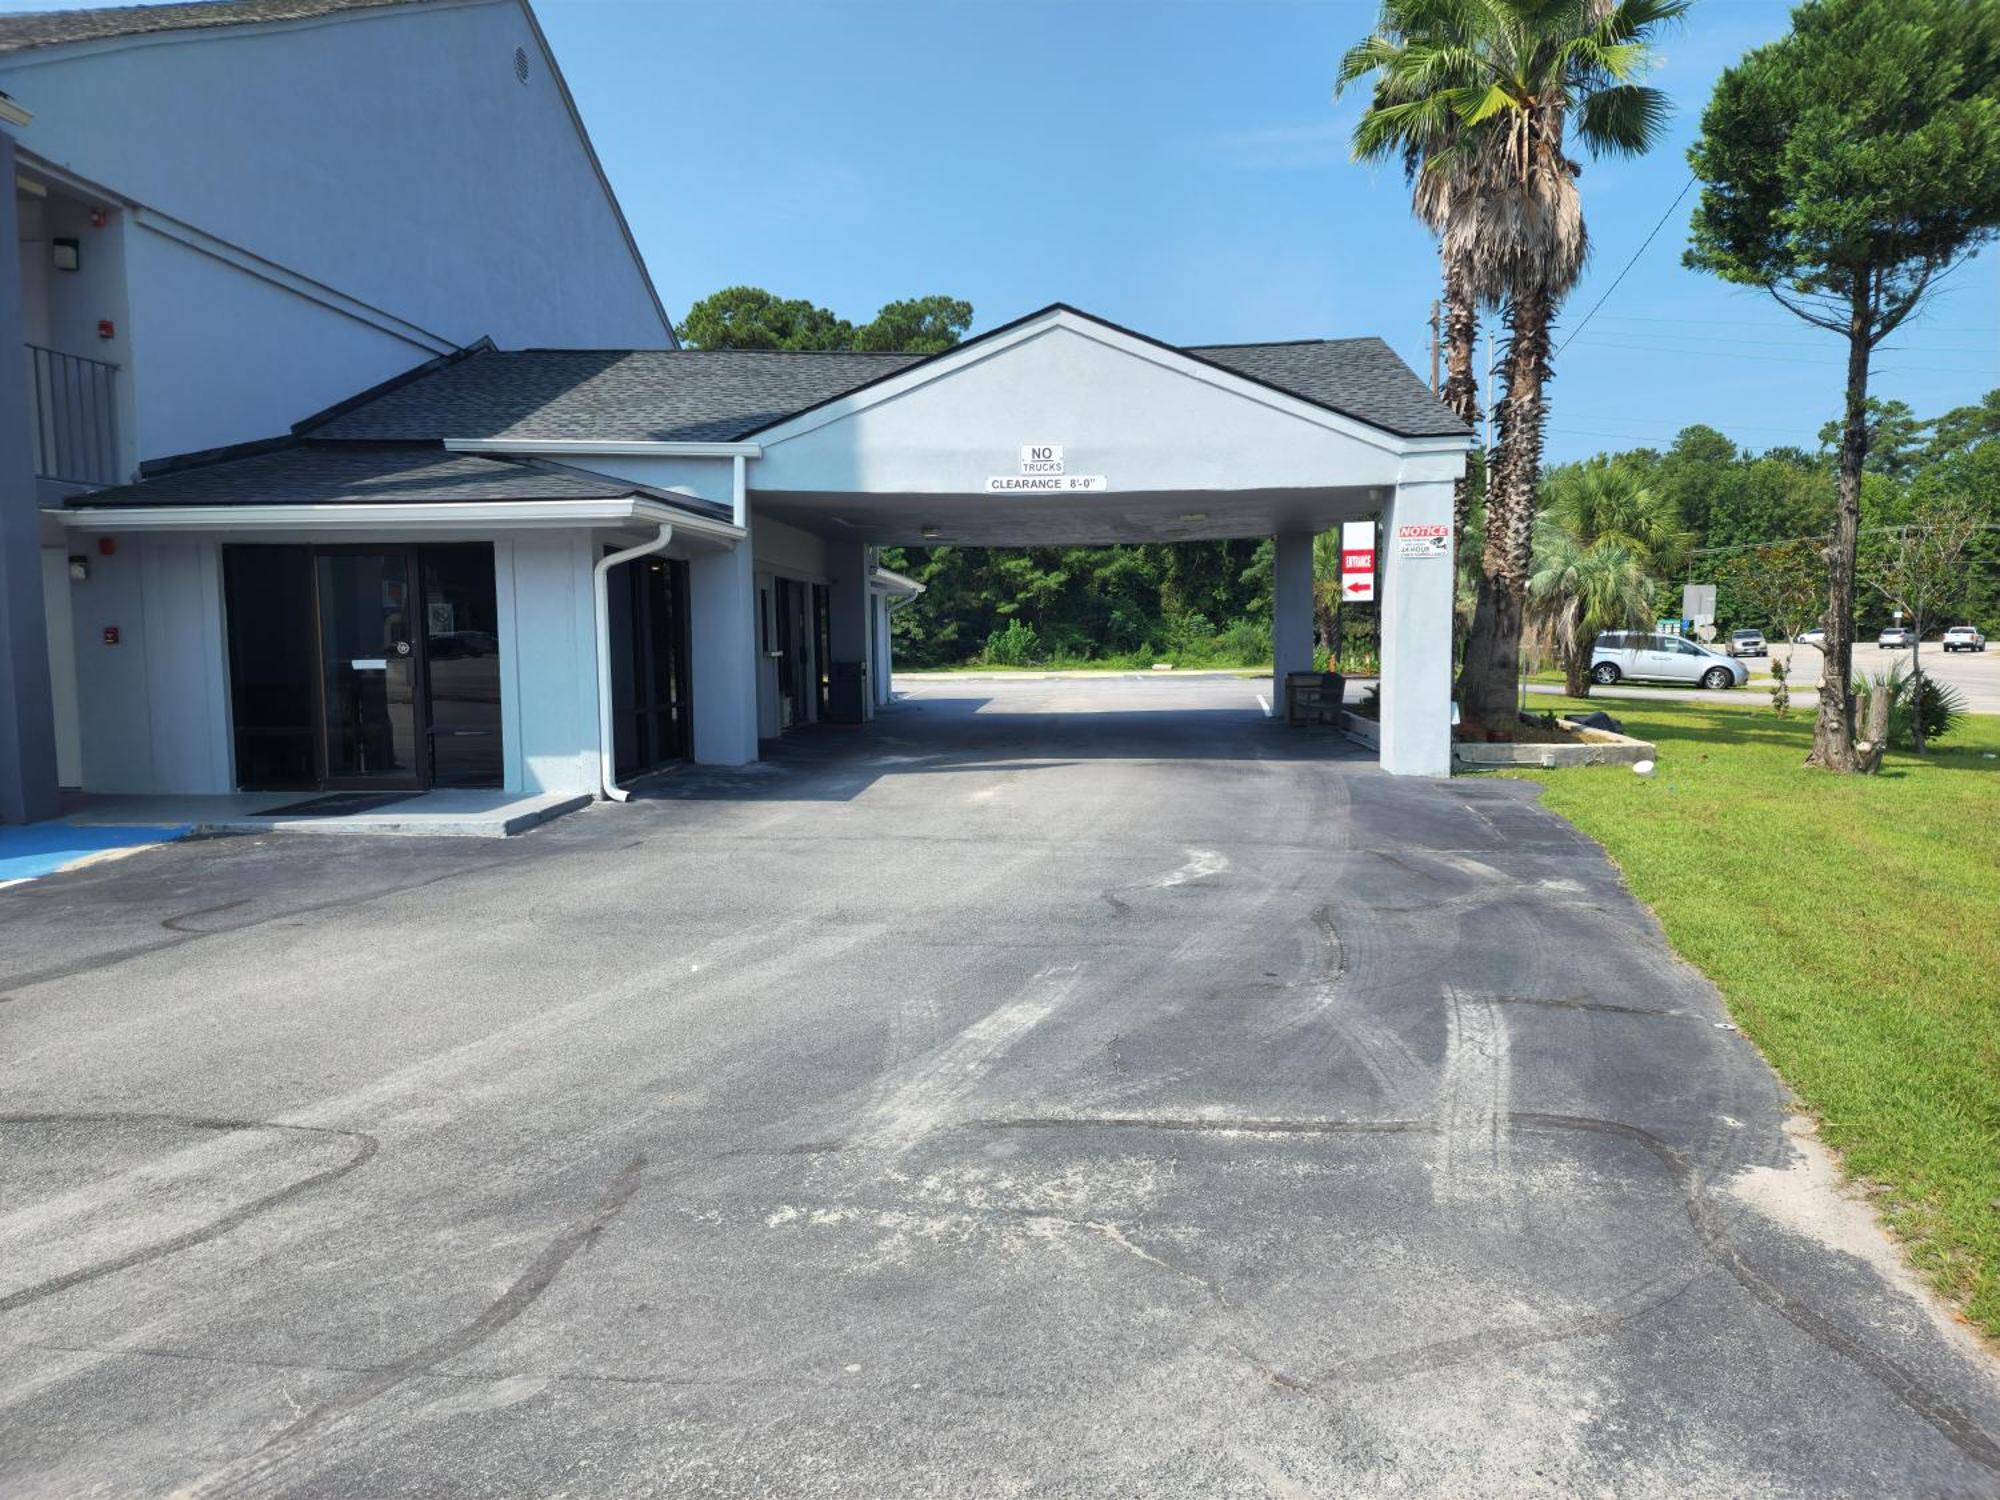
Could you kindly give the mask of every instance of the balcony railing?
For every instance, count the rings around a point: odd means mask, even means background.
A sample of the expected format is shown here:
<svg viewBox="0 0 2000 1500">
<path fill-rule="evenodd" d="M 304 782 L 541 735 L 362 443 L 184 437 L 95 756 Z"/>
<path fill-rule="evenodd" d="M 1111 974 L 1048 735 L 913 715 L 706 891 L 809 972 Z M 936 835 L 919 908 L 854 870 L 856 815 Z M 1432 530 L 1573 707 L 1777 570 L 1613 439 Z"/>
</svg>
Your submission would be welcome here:
<svg viewBox="0 0 2000 1500">
<path fill-rule="evenodd" d="M 31 344 L 26 346 L 30 392 L 30 415 L 36 475 L 46 479 L 92 487 L 120 482 L 116 411 L 116 365 Z"/>
</svg>

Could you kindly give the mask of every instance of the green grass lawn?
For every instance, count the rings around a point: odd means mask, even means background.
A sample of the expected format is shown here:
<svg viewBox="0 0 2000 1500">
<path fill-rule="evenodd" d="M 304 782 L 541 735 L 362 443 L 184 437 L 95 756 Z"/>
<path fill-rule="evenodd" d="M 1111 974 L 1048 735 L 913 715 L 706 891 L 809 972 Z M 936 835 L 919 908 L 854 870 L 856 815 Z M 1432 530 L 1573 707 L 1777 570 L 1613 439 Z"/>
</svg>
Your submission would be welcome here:
<svg viewBox="0 0 2000 1500">
<path fill-rule="evenodd" d="M 1811 735 L 1811 713 L 1778 719 L 1760 701 L 1724 705 L 1623 700 L 1598 704 L 1659 748 L 1659 775 L 1646 781 L 1622 766 L 1525 773 L 1544 784 L 1543 802 L 1603 844 L 1682 954 L 1716 981 L 1740 1026 L 1822 1121 L 1822 1138 L 1842 1152 L 1850 1172 L 1879 1188 L 1878 1206 L 1932 1283 L 1989 1334 L 2000 1335 L 2000 757 L 2000 716 L 1970 717 L 1930 756 L 1890 755 L 1878 777 L 1837 777 L 1801 768 Z M 1533 707 L 1564 709 L 1572 700 L 1541 699 Z"/>
</svg>

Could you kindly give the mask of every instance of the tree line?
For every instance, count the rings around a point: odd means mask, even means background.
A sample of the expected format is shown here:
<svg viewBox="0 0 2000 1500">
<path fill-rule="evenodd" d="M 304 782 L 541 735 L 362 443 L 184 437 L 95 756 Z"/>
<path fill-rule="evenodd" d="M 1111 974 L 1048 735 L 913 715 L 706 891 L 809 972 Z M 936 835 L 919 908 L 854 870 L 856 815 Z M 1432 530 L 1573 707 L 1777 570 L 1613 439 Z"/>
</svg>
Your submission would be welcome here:
<svg viewBox="0 0 2000 1500">
<path fill-rule="evenodd" d="M 1684 264 L 1759 292 L 1844 344 L 1847 366 L 1830 459 L 1782 451 L 1749 458 L 1715 432 L 1691 429 L 1666 455 L 1625 454 L 1545 484 L 1543 446 L 1558 317 L 1590 250 L 1575 157 L 1643 154 L 1660 138 L 1671 104 L 1646 82 L 1660 37 L 1687 16 L 1690 0 L 1384 0 L 1376 29 L 1340 59 L 1335 93 L 1367 83 L 1370 99 L 1352 138 L 1356 158 L 1400 162 L 1416 213 L 1439 241 L 1446 403 L 1471 426 L 1482 418 L 1473 371 L 1480 312 L 1496 309 L 1505 330 L 1492 450 L 1475 455 L 1456 497 L 1457 544 L 1469 587 L 1455 692 L 1468 727 L 1511 725 L 1526 632 L 1586 651 L 1590 621 L 1634 612 L 1684 560 L 1723 548 L 1800 537 L 1799 573 L 1818 573 L 1826 638 L 1811 764 L 1840 772 L 1867 769 L 1856 747 L 1852 644 L 1873 605 L 1864 596 L 1864 534 L 1888 535 L 1896 506 L 1924 506 L 1923 531 L 1967 522 L 1963 552 L 1991 536 L 1959 511 L 1990 501 L 1977 458 L 1937 454 L 1905 479 L 1893 466 L 1913 459 L 1897 434 L 1915 418 L 1869 396 L 1873 352 L 1921 310 L 1942 279 L 2000 233 L 2000 0 L 1805 0 L 1786 35 L 1724 71 L 1688 157 L 1700 190 Z M 1033 549 L 1010 555 L 919 548 L 895 558 L 933 589 L 896 619 L 909 662 L 1133 650 L 1228 641 L 1248 651 L 1268 599 L 1268 555 L 1235 543 L 1196 548 Z M 764 339 L 745 347 L 863 347 L 864 332 L 818 309 L 735 287 L 689 315 L 691 341 Z M 890 304 L 864 337 L 949 348 L 971 320 L 963 303 L 914 321 L 906 304 Z M 1931 442 L 1979 415 L 1971 408 L 1930 423 Z M 1597 519 L 1620 515 L 1651 533 L 1590 532 Z"/>
<path fill-rule="evenodd" d="M 1870 421 L 1869 386 L 1873 351 L 1920 310 L 1943 278 L 2000 231 L 2000 0 L 1808 0 L 1793 11 L 1791 31 L 1723 73 L 1688 158 L 1701 189 L 1684 263 L 1761 293 L 1844 343 L 1847 362 L 1825 562 L 1825 649 L 1811 764 L 1840 772 L 1864 769 L 1857 752 L 1851 681 L 1868 456 L 1880 429 Z M 1472 603 L 1457 691 L 1467 723 L 1509 726 L 1544 517 L 1541 441 L 1553 364 L 1551 329 L 1589 249 L 1572 148 L 1598 156 L 1644 153 L 1660 136 L 1670 102 L 1643 82 L 1660 35 L 1688 14 L 1683 0 L 1384 0 L 1378 28 L 1342 58 L 1338 88 L 1370 81 L 1372 94 L 1353 141 L 1357 158 L 1400 161 L 1413 188 L 1412 207 L 1440 243 L 1448 402 L 1469 423 L 1479 418 L 1471 369 L 1477 313 L 1497 306 L 1506 329 L 1496 443 L 1460 490 L 1460 549 L 1472 551 L 1474 496 L 1484 493 Z M 1606 549 L 1588 581 L 1570 569 L 1569 588 L 1616 589 Z M 1630 585 L 1635 560 L 1627 548 L 1619 574 Z M 1549 624 L 1545 579 L 1539 612 Z"/>
</svg>

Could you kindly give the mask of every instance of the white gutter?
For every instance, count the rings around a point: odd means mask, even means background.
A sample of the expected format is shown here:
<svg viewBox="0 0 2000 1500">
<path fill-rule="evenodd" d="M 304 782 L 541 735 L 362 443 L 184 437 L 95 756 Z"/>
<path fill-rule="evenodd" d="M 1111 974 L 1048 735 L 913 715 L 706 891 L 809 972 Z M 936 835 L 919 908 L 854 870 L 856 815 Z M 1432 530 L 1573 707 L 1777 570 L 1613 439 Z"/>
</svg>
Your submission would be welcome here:
<svg viewBox="0 0 2000 1500">
<path fill-rule="evenodd" d="M 621 803 L 629 800 L 629 793 L 615 783 L 615 744 L 612 707 L 612 682 L 609 650 L 610 638 L 608 575 L 611 568 L 662 550 L 670 543 L 674 534 L 674 524 L 662 522 L 656 536 L 648 541 L 602 557 L 594 565 L 594 591 L 598 688 L 599 770 L 600 794 L 606 799 Z"/>
<path fill-rule="evenodd" d="M 717 442 L 650 440 L 542 439 L 490 439 L 446 438 L 442 445 L 447 451 L 474 454 L 575 456 L 588 455 L 723 458 L 760 458 L 762 445 L 754 442 Z"/>
<path fill-rule="evenodd" d="M 743 540 L 744 530 L 727 522 L 696 516 L 647 498 L 595 501 L 365 502 L 159 506 L 44 506 L 43 514 L 74 530 L 128 533 L 168 531 L 285 532 L 344 530 L 382 532 L 478 530 L 484 532 L 547 528 L 674 524 L 680 531 L 729 543 Z"/>
</svg>

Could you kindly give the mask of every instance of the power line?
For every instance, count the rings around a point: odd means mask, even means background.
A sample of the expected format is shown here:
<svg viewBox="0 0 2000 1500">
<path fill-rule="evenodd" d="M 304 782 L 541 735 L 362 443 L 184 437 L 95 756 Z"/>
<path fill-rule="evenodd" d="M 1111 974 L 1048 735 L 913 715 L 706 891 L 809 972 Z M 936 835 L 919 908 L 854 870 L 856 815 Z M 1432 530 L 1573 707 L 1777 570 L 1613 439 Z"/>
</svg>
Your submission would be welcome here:
<svg viewBox="0 0 2000 1500">
<path fill-rule="evenodd" d="M 1616 290 L 1694 185 L 1696 179 L 1693 174 L 1606 291 L 1556 350 L 1557 356 L 1561 353 Z"/>
</svg>

